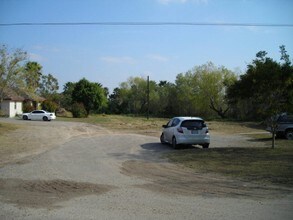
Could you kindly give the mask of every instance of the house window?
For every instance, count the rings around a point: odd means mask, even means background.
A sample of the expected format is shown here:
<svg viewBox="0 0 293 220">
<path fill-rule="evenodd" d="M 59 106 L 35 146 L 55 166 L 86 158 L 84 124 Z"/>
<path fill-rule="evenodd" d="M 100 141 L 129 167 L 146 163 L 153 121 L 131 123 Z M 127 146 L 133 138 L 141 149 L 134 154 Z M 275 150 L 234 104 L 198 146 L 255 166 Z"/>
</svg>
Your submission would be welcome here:
<svg viewBox="0 0 293 220">
<path fill-rule="evenodd" d="M 14 105 L 15 111 L 17 108 L 17 102 L 15 102 Z"/>
</svg>

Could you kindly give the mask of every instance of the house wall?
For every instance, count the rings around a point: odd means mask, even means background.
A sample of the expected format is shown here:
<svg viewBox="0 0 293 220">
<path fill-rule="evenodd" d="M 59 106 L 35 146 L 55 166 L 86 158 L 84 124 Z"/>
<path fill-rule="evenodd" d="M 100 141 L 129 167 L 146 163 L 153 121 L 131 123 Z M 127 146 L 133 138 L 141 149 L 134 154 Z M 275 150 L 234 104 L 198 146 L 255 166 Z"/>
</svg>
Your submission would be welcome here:
<svg viewBox="0 0 293 220">
<path fill-rule="evenodd" d="M 4 100 L 1 104 L 1 111 L 6 115 L 10 117 L 15 117 L 17 113 L 18 114 L 22 114 L 23 113 L 22 110 L 22 102 L 18 101 L 16 101 Z"/>
</svg>

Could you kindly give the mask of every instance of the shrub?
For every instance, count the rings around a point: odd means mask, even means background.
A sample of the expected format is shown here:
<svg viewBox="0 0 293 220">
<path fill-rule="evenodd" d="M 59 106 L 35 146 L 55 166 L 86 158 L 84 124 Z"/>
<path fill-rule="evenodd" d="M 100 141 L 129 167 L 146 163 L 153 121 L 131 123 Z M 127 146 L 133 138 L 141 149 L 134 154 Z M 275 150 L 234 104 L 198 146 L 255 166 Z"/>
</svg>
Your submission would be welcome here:
<svg viewBox="0 0 293 220">
<path fill-rule="evenodd" d="M 73 117 L 78 118 L 83 118 L 87 117 L 87 113 L 86 111 L 83 103 L 74 103 L 72 106 L 72 113 Z"/>
<path fill-rule="evenodd" d="M 58 105 L 54 102 L 50 100 L 45 100 L 42 104 L 42 109 L 47 111 L 50 112 L 55 112 L 58 107 Z"/>
<path fill-rule="evenodd" d="M 24 103 L 23 104 L 23 112 L 28 113 L 26 112 L 30 112 L 36 109 L 30 104 L 32 103 L 26 102 Z"/>
</svg>

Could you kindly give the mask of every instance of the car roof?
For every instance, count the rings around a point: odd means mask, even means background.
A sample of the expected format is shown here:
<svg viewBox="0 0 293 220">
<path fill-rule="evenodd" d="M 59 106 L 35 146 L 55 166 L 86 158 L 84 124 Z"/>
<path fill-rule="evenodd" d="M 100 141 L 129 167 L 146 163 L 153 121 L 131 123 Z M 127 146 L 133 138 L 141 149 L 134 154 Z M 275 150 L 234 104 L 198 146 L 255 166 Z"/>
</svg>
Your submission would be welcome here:
<svg viewBox="0 0 293 220">
<path fill-rule="evenodd" d="M 192 117 L 181 116 L 177 117 L 173 117 L 179 119 L 180 121 L 189 120 L 204 120 L 202 118 L 198 117 Z"/>
</svg>

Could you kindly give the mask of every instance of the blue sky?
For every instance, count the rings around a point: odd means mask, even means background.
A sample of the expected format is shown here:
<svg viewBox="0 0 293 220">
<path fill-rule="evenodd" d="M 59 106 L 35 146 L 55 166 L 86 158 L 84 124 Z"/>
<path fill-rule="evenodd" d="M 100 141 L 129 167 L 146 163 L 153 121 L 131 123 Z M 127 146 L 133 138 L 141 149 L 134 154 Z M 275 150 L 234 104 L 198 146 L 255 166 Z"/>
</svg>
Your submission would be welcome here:
<svg viewBox="0 0 293 220">
<path fill-rule="evenodd" d="M 293 56 L 293 27 L 249 27 L 215 26 L 0 26 L 0 43 L 5 44 L 10 48 L 21 48 L 29 53 L 30 60 L 39 62 L 43 67 L 43 72 L 47 74 L 51 73 L 58 79 L 61 90 L 66 82 L 75 82 L 84 77 L 91 81 L 101 83 L 112 90 L 131 76 L 140 76 L 145 77 L 149 75 L 151 79 L 156 81 L 163 80 L 174 82 L 177 74 L 185 72 L 195 66 L 211 61 L 217 65 L 222 65 L 232 70 L 245 71 L 246 65 L 254 59 L 256 53 L 261 50 L 266 50 L 270 57 L 279 60 L 279 45 L 285 45 L 289 55 Z M 288 0 L 148 0 L 0 0 L 0 23 L 31 22 L 170 22 L 238 23 L 293 24 L 293 1 Z"/>
</svg>

